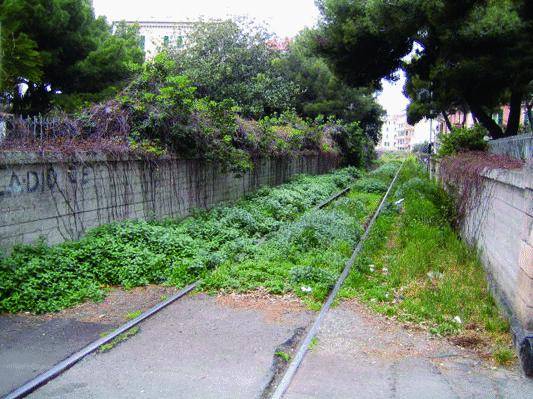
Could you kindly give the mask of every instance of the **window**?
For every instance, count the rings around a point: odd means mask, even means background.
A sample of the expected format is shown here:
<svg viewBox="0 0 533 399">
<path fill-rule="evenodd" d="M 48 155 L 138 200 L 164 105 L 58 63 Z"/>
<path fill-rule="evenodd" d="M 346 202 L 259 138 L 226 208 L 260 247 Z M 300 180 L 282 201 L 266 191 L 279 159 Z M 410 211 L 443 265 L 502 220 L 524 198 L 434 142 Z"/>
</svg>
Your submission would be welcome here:
<svg viewBox="0 0 533 399">
<path fill-rule="evenodd" d="M 145 50 L 145 36 L 143 35 L 144 36 L 140 36 L 140 40 L 139 44 L 142 50 Z"/>
<path fill-rule="evenodd" d="M 164 36 L 163 39 L 163 45 L 166 47 L 168 47 L 169 43 L 169 36 Z"/>
<path fill-rule="evenodd" d="M 181 36 L 177 36 L 176 43 L 177 47 L 180 48 L 183 46 L 183 36 L 179 35 Z"/>
</svg>

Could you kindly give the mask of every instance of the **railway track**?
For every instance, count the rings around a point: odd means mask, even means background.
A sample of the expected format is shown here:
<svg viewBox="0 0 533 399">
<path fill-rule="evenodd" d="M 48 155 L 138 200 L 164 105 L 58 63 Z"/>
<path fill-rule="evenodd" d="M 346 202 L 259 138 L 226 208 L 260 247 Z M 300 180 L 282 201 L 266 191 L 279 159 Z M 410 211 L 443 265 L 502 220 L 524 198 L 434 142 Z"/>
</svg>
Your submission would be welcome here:
<svg viewBox="0 0 533 399">
<path fill-rule="evenodd" d="M 19 387 L 7 394 L 3 399 L 16 399 L 25 397 L 59 376 L 87 356 L 97 350 L 102 346 L 109 343 L 121 335 L 180 299 L 186 296 L 199 286 L 201 279 L 184 288 L 175 294 L 146 311 L 137 317 L 129 321 L 104 337 L 92 342 L 55 365 L 51 368 L 28 381 Z M 346 194 L 350 191 L 350 186 L 340 191 L 316 205 L 314 209 L 320 209 L 324 208 L 340 197 Z M 262 244 L 268 238 L 265 236 L 258 241 L 258 245 Z"/>
<path fill-rule="evenodd" d="M 364 232 L 354 250 L 350 258 L 346 263 L 344 268 L 335 285 L 331 291 L 311 327 L 308 331 L 280 381 L 269 397 L 272 399 L 281 399 L 289 387 L 299 367 L 303 361 L 308 350 L 333 302 L 339 291 L 343 283 L 349 274 L 362 247 L 380 213 L 383 208 L 392 189 L 403 166 L 403 163 L 398 169 L 379 205 L 369 222 Z"/>
</svg>

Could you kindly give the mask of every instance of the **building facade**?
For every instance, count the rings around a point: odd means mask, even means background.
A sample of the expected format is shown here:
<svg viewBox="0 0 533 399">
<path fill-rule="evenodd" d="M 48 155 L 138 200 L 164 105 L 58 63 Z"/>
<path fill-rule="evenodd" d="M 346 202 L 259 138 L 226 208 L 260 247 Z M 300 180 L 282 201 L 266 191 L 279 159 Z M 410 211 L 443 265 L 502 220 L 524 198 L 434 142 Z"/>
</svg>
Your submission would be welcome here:
<svg viewBox="0 0 533 399">
<path fill-rule="evenodd" d="M 131 25 L 138 25 L 141 38 L 141 46 L 145 52 L 147 59 L 153 58 L 164 46 L 176 46 L 178 47 L 185 46 L 187 42 L 187 38 L 194 26 L 194 22 L 156 21 L 126 21 L 126 24 Z"/>
<path fill-rule="evenodd" d="M 377 146 L 377 150 L 390 151 L 410 151 L 414 142 L 415 132 L 415 128 L 407 123 L 407 119 L 405 114 L 399 114 L 397 115 L 388 115 L 383 124 L 381 132 L 381 139 Z"/>
</svg>

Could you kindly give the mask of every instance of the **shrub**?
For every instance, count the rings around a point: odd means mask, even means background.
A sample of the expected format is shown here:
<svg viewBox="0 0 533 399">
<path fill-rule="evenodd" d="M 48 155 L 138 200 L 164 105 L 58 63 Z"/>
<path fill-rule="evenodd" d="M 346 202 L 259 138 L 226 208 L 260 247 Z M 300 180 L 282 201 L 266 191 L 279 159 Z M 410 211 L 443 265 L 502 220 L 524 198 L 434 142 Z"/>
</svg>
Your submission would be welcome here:
<svg viewBox="0 0 533 399">
<path fill-rule="evenodd" d="M 277 235 L 276 241 L 287 246 L 295 246 L 300 249 L 319 248 L 327 247 L 336 242 L 342 241 L 353 244 L 358 237 L 354 234 L 354 230 L 358 233 L 358 227 L 353 225 L 350 219 L 334 211 L 322 210 L 314 210 L 305 214 L 297 221 L 281 229 Z"/>
<path fill-rule="evenodd" d="M 296 285 L 301 284 L 308 284 L 318 283 L 325 284 L 332 287 L 335 283 L 337 276 L 329 270 L 309 265 L 307 266 L 295 266 L 290 270 L 290 274 L 291 282 Z"/>
<path fill-rule="evenodd" d="M 354 185 L 354 189 L 362 192 L 371 193 L 384 193 L 387 191 L 388 185 L 381 180 L 373 178 L 364 178 L 357 181 Z"/>
<path fill-rule="evenodd" d="M 440 145 L 437 156 L 442 157 L 455 154 L 459 152 L 472 151 L 485 151 L 488 147 L 488 143 L 485 141 L 486 131 L 481 125 L 476 125 L 471 128 L 454 128 L 450 134 L 443 134 L 439 135 Z"/>
<path fill-rule="evenodd" d="M 399 164 L 397 161 L 389 162 L 388 162 L 380 166 L 369 174 L 373 177 L 381 179 L 388 181 L 393 178 L 397 171 L 399 166 Z"/>
</svg>

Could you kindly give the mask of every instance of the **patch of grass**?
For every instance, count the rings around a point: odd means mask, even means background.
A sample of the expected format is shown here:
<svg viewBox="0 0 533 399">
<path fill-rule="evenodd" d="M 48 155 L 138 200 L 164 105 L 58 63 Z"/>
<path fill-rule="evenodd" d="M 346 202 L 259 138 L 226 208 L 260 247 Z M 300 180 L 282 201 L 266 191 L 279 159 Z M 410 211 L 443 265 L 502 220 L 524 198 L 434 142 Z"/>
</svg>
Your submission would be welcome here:
<svg viewBox="0 0 533 399">
<path fill-rule="evenodd" d="M 103 345 L 99 347 L 98 351 L 101 353 L 106 352 L 112 349 L 119 344 L 127 340 L 138 333 L 141 329 L 137 326 L 132 327 L 132 328 L 121 334 L 106 344 Z M 109 332 L 104 335 L 104 336 L 109 335 Z"/>
<path fill-rule="evenodd" d="M 126 316 L 127 321 L 128 320 L 132 320 L 136 318 L 142 314 L 142 311 L 140 310 L 136 310 L 136 311 L 128 313 Z"/>
<path fill-rule="evenodd" d="M 317 337 L 313 337 L 308 347 L 308 350 L 313 350 L 316 346 L 318 343 L 318 339 Z"/>
<path fill-rule="evenodd" d="M 283 360 L 283 361 L 288 362 L 290 361 L 291 357 L 291 355 L 283 351 L 279 351 L 275 352 L 275 355 Z"/>
<path fill-rule="evenodd" d="M 354 268 L 340 291 L 343 298 L 356 297 L 361 299 L 377 312 L 405 321 L 427 326 L 432 333 L 443 336 L 456 335 L 463 331 L 466 325 L 476 325 L 490 342 L 509 341 L 508 323 L 501 315 L 487 288 L 484 272 L 476 253 L 464 243 L 460 239 L 449 223 L 452 217 L 449 198 L 435 183 L 431 182 L 413 159 L 405 164 L 400 176 L 396 195 L 391 201 L 404 197 L 403 210 L 399 213 L 391 206 L 378 219 L 366 242 Z"/>
<path fill-rule="evenodd" d="M 493 357 L 495 361 L 498 365 L 503 365 L 503 366 L 512 364 L 515 361 L 516 357 L 515 351 L 508 347 L 499 347 L 493 351 Z"/>
</svg>

